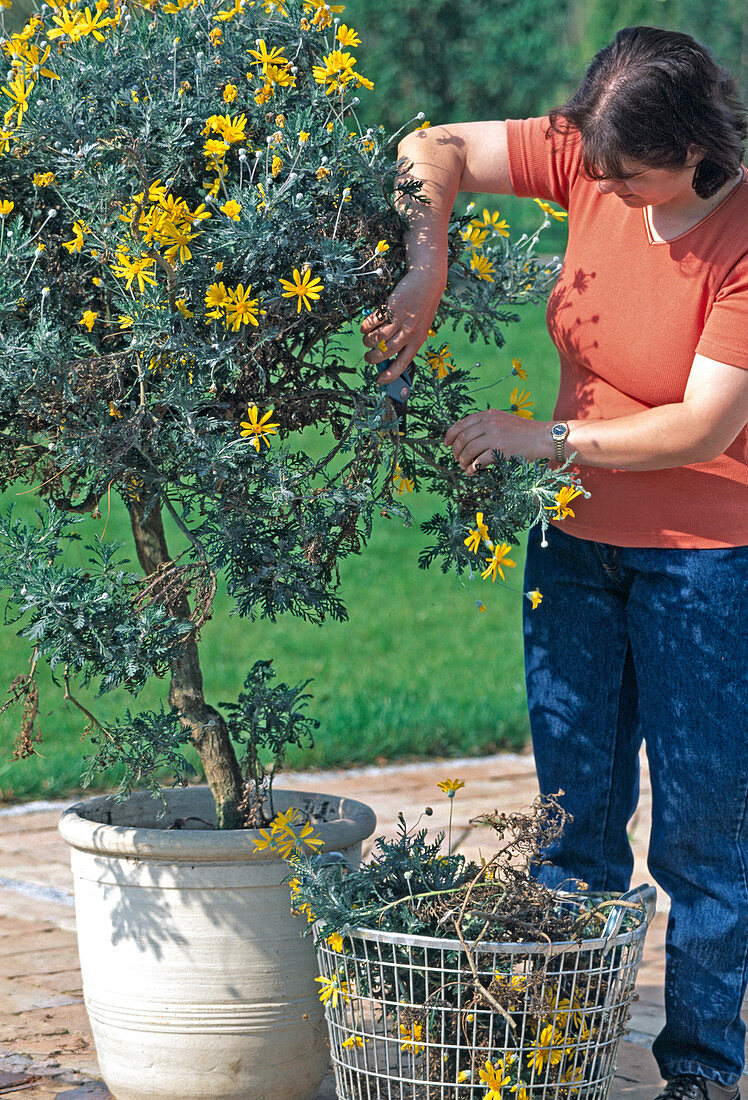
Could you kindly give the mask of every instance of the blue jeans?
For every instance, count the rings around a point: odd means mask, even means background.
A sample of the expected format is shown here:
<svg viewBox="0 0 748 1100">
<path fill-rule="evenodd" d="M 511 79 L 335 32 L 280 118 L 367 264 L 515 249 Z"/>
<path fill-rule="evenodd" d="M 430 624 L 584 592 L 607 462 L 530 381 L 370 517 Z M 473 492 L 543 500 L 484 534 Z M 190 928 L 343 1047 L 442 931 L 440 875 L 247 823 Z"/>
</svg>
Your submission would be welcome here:
<svg viewBox="0 0 748 1100">
<path fill-rule="evenodd" d="M 666 1024 L 653 1045 L 661 1075 L 696 1074 L 730 1087 L 743 1071 L 745 1029 L 740 1018 L 748 971 L 748 548 L 689 550 L 617 547 L 575 538 L 552 526 L 544 549 L 537 529 L 529 535 L 525 589 L 540 589 L 544 602 L 535 610 L 525 607 L 525 661 L 531 726 L 541 792 L 565 791 L 561 802 L 574 818 L 561 840 L 546 851 L 553 865 L 538 872 L 549 886 L 577 876 L 596 890 L 624 891 L 629 887 L 633 861 L 626 829 L 638 800 L 638 752 L 643 737 L 649 760 L 653 799 L 649 860 L 650 873 L 671 899 L 667 936 L 665 992 Z"/>
</svg>

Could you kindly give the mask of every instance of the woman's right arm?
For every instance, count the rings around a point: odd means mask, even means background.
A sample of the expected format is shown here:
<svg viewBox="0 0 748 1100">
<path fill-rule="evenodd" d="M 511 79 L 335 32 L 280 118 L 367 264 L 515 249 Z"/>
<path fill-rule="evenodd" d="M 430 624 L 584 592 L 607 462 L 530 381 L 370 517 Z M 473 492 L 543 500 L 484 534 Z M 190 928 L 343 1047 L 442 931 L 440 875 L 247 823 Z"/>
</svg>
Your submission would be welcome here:
<svg viewBox="0 0 748 1100">
<path fill-rule="evenodd" d="M 447 231 L 457 191 L 504 194 L 512 193 L 505 122 L 495 121 L 440 126 L 412 132 L 399 145 L 399 157 L 407 159 L 409 166 L 403 177 L 421 182 L 421 191 L 429 200 L 428 204 L 412 202 L 409 216 L 410 224 L 406 239 L 408 272 L 392 291 L 384 308 L 369 315 L 361 326 L 365 345 L 371 349 L 365 357 L 370 364 L 395 357 L 388 370 L 379 376 L 380 385 L 393 380 L 407 367 L 425 341 L 446 284 L 447 274 Z"/>
</svg>

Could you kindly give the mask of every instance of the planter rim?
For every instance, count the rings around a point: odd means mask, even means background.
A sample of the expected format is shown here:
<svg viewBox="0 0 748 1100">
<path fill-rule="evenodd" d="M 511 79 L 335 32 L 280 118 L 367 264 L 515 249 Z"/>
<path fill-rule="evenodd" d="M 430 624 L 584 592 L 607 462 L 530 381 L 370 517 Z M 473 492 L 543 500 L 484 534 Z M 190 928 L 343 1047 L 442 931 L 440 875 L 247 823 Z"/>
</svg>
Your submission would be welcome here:
<svg viewBox="0 0 748 1100">
<path fill-rule="evenodd" d="M 273 849 L 256 850 L 254 840 L 260 836 L 260 829 L 224 830 L 184 828 L 178 829 L 109 824 L 98 819 L 127 804 L 148 806 L 152 817 L 157 801 L 146 792 L 136 792 L 124 803 L 118 803 L 109 795 L 90 798 L 68 807 L 61 816 L 58 826 L 59 832 L 71 847 L 82 852 L 114 857 L 176 861 L 235 862 L 245 860 L 272 862 L 281 859 Z M 324 841 L 323 851 L 352 847 L 369 837 L 376 827 L 376 817 L 372 809 L 363 802 L 343 796 L 297 790 L 275 789 L 274 796 L 277 808 L 285 809 L 303 800 L 330 803 L 338 808 L 339 818 L 315 824 L 315 830 Z M 204 814 L 212 802 L 207 786 L 163 791 L 167 804 L 181 795 L 180 801 L 192 793 L 195 800 L 206 803 Z"/>
</svg>

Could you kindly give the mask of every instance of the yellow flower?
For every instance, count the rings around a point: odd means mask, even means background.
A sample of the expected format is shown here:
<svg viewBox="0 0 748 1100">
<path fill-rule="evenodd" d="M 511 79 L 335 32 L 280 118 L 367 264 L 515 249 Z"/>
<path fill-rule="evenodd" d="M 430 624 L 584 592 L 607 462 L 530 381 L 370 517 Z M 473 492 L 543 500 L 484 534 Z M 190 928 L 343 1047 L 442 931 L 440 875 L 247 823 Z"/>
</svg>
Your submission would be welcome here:
<svg viewBox="0 0 748 1100">
<path fill-rule="evenodd" d="M 257 50 L 250 49 L 248 53 L 256 59 L 250 65 L 256 65 L 260 67 L 263 73 L 267 72 L 268 66 L 284 67 L 290 64 L 288 60 L 283 54 L 284 47 L 271 47 L 269 51 L 263 38 L 256 42 Z"/>
<path fill-rule="evenodd" d="M 110 417 L 114 418 L 119 419 L 123 417 L 123 415 L 113 401 L 109 401 L 109 413 Z"/>
<path fill-rule="evenodd" d="M 483 520 L 483 513 L 479 511 L 476 515 L 476 530 L 470 529 L 468 537 L 463 541 L 470 552 L 477 553 L 482 541 L 491 544 L 487 527 Z"/>
<path fill-rule="evenodd" d="M 34 173 L 33 178 L 33 184 L 38 187 L 44 187 L 52 185 L 55 181 L 56 177 L 54 172 L 47 172 L 43 173 Z"/>
<path fill-rule="evenodd" d="M 513 414 L 526 419 L 533 419 L 533 414 L 530 407 L 535 404 L 530 398 L 530 393 L 526 391 L 520 391 L 515 387 L 510 395 L 511 411 Z"/>
<path fill-rule="evenodd" d="M 157 286 L 153 273 L 149 270 L 155 266 L 155 260 L 144 257 L 134 260 L 124 252 L 118 251 L 116 255 L 120 265 L 112 265 L 111 270 L 116 277 L 125 279 L 127 289 L 131 288 L 133 282 L 137 281 L 139 291 L 142 293 L 146 284 Z"/>
<path fill-rule="evenodd" d="M 511 551 L 511 546 L 506 543 L 501 543 L 493 548 L 493 553 L 491 557 L 486 559 L 487 567 L 481 574 L 482 578 L 486 578 L 490 575 L 493 583 L 495 581 L 497 573 L 503 581 L 505 579 L 503 571 L 503 567 L 516 567 L 516 563 L 508 558 L 508 555 Z"/>
<path fill-rule="evenodd" d="M 283 297 L 290 298 L 297 297 L 297 312 L 301 312 L 302 302 L 311 313 L 311 302 L 319 299 L 324 286 L 319 278 L 312 275 L 311 269 L 307 269 L 302 277 L 298 269 L 293 270 L 292 280 L 281 279 L 279 280 L 283 288 Z"/>
<path fill-rule="evenodd" d="M 86 327 L 89 332 L 91 332 L 95 321 L 98 316 L 98 311 L 86 310 L 82 316 L 78 323 Z"/>
<path fill-rule="evenodd" d="M 299 144 L 305 144 L 309 139 L 310 133 L 306 131 L 300 131 L 299 136 Z"/>
<path fill-rule="evenodd" d="M 274 155 L 272 160 L 271 167 L 271 171 L 273 178 L 276 178 L 279 173 L 283 167 L 283 161 L 278 155 Z"/>
<path fill-rule="evenodd" d="M 285 859 L 289 859 L 293 853 L 301 854 L 305 846 L 312 850 L 321 847 L 324 842 L 314 833 L 312 825 L 307 821 L 297 832 L 293 826 L 300 824 L 300 813 L 292 806 L 287 811 L 277 814 L 272 823 L 269 831 L 265 829 L 259 829 L 260 839 L 254 838 L 255 850 L 271 849 Z M 316 920 L 307 903 L 299 907 L 299 912 L 306 911 L 309 922 Z M 242 431 L 242 435 L 248 434 Z"/>
<path fill-rule="evenodd" d="M 33 82 L 27 88 L 23 72 L 10 79 L 7 86 L 2 86 L 1 90 L 11 101 L 14 106 L 5 113 L 4 118 L 6 126 L 10 123 L 11 118 L 16 114 L 16 125 L 20 126 L 23 114 L 28 109 L 28 96 L 33 87 Z"/>
<path fill-rule="evenodd" d="M 341 999 L 345 1002 L 350 1002 L 350 996 L 348 990 L 348 982 L 340 980 L 339 976 L 335 975 L 332 979 L 324 977 L 318 977 L 314 980 L 321 985 L 321 990 L 319 996 L 320 1001 L 324 1004 L 330 1002 L 332 1009 L 337 1008 L 338 1000 Z"/>
<path fill-rule="evenodd" d="M 176 299 L 175 303 L 176 307 L 180 314 L 186 319 L 190 319 L 194 317 L 194 312 L 189 309 L 187 305 L 186 299 L 183 297 Z"/>
<path fill-rule="evenodd" d="M 123 314 L 124 315 L 119 315 L 118 320 L 119 327 L 122 329 L 126 329 L 132 327 L 133 323 L 133 319 L 132 316 Z"/>
<path fill-rule="evenodd" d="M 404 475 L 399 464 L 397 464 L 392 479 L 395 486 L 399 494 L 410 493 L 414 492 L 414 482 Z"/>
<path fill-rule="evenodd" d="M 318 168 L 316 174 L 316 178 L 320 181 L 330 177 L 330 171 L 327 167 L 323 165 Z"/>
<path fill-rule="evenodd" d="M 470 262 L 470 267 L 480 280 L 493 282 L 494 278 L 495 270 L 490 260 L 484 255 L 477 253 L 473 253 Z"/>
<path fill-rule="evenodd" d="M 230 104 L 238 97 L 238 88 L 234 85 L 229 83 L 225 87 L 223 93 L 223 99 L 225 103 Z"/>
<path fill-rule="evenodd" d="M 460 231 L 460 236 L 469 249 L 481 249 L 485 243 L 488 235 L 488 230 L 480 227 L 471 222 L 468 228 Z"/>
<path fill-rule="evenodd" d="M 437 783 L 437 787 L 445 793 L 451 798 L 454 798 L 456 791 L 464 787 L 465 787 L 465 782 L 457 779 L 447 779 Z"/>
<path fill-rule="evenodd" d="M 536 198 L 534 200 L 548 216 L 558 221 L 562 221 L 568 217 L 568 213 L 565 211 L 560 211 L 556 210 L 548 203 L 540 199 Z"/>
<path fill-rule="evenodd" d="M 525 595 L 531 602 L 532 608 L 535 611 L 542 601 L 543 597 L 539 590 L 536 589 L 531 591 L 526 592 Z"/>
<path fill-rule="evenodd" d="M 79 221 L 75 221 L 72 228 L 73 238 L 69 241 L 63 243 L 63 247 L 67 249 L 71 255 L 76 252 L 80 253 L 84 242 L 84 232 L 88 230 L 88 226 Z"/>
<path fill-rule="evenodd" d="M 457 1083 L 464 1083 L 470 1079 L 472 1075 L 470 1070 L 466 1069 L 459 1072 L 457 1078 Z"/>
<path fill-rule="evenodd" d="M 212 133 L 218 133 L 223 141 L 228 145 L 243 142 L 246 138 L 245 130 L 247 123 L 246 115 L 243 113 L 232 118 L 229 114 L 223 115 L 213 115 L 208 118 L 202 134 L 207 137 Z M 227 149 L 222 149 L 218 155 L 224 155 Z M 206 152 L 206 155 L 216 155 L 212 152 Z"/>
<path fill-rule="evenodd" d="M 242 324 L 249 324 L 258 327 L 258 298 L 248 298 L 252 288 L 249 283 L 245 292 L 243 284 L 239 284 L 236 288 L 228 290 L 228 301 L 225 306 L 227 327 L 231 326 L 234 331 L 238 331 Z"/>
<path fill-rule="evenodd" d="M 243 6 L 242 0 L 235 0 L 233 7 L 229 9 L 219 9 L 219 10 L 214 17 L 214 21 L 227 21 L 231 19 L 236 15 L 241 13 Z M 168 10 L 165 6 L 164 10 Z"/>
<path fill-rule="evenodd" d="M 550 517 L 555 520 L 562 520 L 568 517 L 574 518 L 575 514 L 570 506 L 570 502 L 582 494 L 582 491 L 571 486 L 564 486 L 555 496 L 555 504 L 550 506 L 546 506 L 546 510 L 557 513 Z"/>
<path fill-rule="evenodd" d="M 402 1024 L 399 1025 L 401 1044 L 400 1042 L 401 1050 L 405 1051 L 409 1051 L 416 1055 L 422 1052 L 425 1048 L 421 1042 L 423 1029 L 421 1024 L 415 1022 L 409 1026 Z"/>
<path fill-rule="evenodd" d="M 499 1059 L 495 1064 L 487 1059 L 484 1066 L 479 1072 L 479 1078 L 481 1082 L 487 1086 L 489 1091 L 485 1095 L 484 1100 L 501 1100 L 501 1089 L 506 1085 L 510 1083 L 510 1077 L 505 1075 L 503 1060 Z"/>
<path fill-rule="evenodd" d="M 451 353 L 450 344 L 444 344 L 437 353 L 430 349 L 425 353 L 427 362 L 432 371 L 435 372 L 440 379 L 446 377 L 450 370 L 454 372 L 455 368 L 453 363 L 449 361 Z"/>
<path fill-rule="evenodd" d="M 239 216 L 242 208 L 240 203 L 239 203 L 234 200 L 229 200 L 219 209 L 229 218 L 236 221 L 240 221 Z"/>
<path fill-rule="evenodd" d="M 4 219 L 7 215 L 11 213 L 14 208 L 14 203 L 9 200 L 3 200 L 0 204 L 0 218 Z"/>
<path fill-rule="evenodd" d="M 338 952 L 342 951 L 344 943 L 343 936 L 339 933 L 332 933 L 326 937 L 326 942 L 331 946 L 334 951 Z"/>
<path fill-rule="evenodd" d="M 504 237 L 509 237 L 509 226 L 505 219 L 502 219 L 498 211 L 490 212 L 484 208 L 481 219 L 476 218 L 471 221 L 470 225 L 480 228 L 487 227 L 491 229 L 498 235 Z"/>
<path fill-rule="evenodd" d="M 211 43 L 215 48 L 223 42 L 223 30 L 219 26 L 211 30 L 208 36 Z"/>
<path fill-rule="evenodd" d="M 349 1049 L 355 1046 L 361 1048 L 364 1046 L 364 1039 L 360 1036 L 353 1034 L 341 1042 L 341 1047 Z"/>
<path fill-rule="evenodd" d="M 267 435 L 277 434 L 279 423 L 270 421 L 273 412 L 272 408 L 258 419 L 258 409 L 257 405 L 250 405 L 247 414 L 248 420 L 241 423 L 241 436 L 245 438 L 251 437 L 251 445 L 260 453 L 260 442 L 264 441 L 269 448 L 270 444 Z"/>
<path fill-rule="evenodd" d="M 389 245 L 385 240 L 381 240 L 377 243 L 375 251 L 378 253 L 384 253 L 389 250 Z"/>
<path fill-rule="evenodd" d="M 104 18 L 103 14 L 103 10 L 97 10 L 95 15 L 92 15 L 90 10 L 87 6 L 85 9 L 85 15 L 78 14 L 78 19 L 76 25 L 75 31 L 78 38 L 92 34 L 97 41 L 103 43 L 105 38 L 101 31 L 111 26 L 114 21 L 110 18 Z"/>
<path fill-rule="evenodd" d="M 570 1065 L 564 1072 L 561 1077 L 561 1081 L 567 1084 L 575 1085 L 580 1084 L 583 1078 L 583 1070 L 581 1066 L 574 1067 Z M 579 1090 L 574 1089 L 569 1089 L 569 1095 L 572 1095 Z M 523 1100 L 523 1097 L 518 1097 L 518 1100 Z"/>
<path fill-rule="evenodd" d="M 527 379 L 527 373 L 526 369 L 522 367 L 522 363 L 521 358 L 512 358 L 512 374 L 516 375 L 523 381 Z"/>
<path fill-rule="evenodd" d="M 223 270 L 224 265 L 224 261 L 218 261 L 215 265 L 214 269 L 216 273 L 221 273 Z"/>
<path fill-rule="evenodd" d="M 335 49 L 323 58 L 323 64 L 314 66 L 312 70 L 314 79 L 319 84 L 325 86 L 327 94 L 342 91 L 354 78 L 355 58 L 349 53 Z"/>
<path fill-rule="evenodd" d="M 345 47 L 356 47 L 361 45 L 361 41 L 354 29 L 348 27 L 344 24 L 341 24 L 338 29 L 336 37 L 339 43 Z"/>
<path fill-rule="evenodd" d="M 528 1067 L 537 1069 L 537 1073 L 541 1073 L 546 1062 L 553 1066 L 557 1065 L 563 1059 L 563 1047 L 558 1044 L 563 1037 L 556 1034 L 552 1025 L 548 1024 L 540 1030 L 535 1043 L 528 1055 Z"/>
<path fill-rule="evenodd" d="M 205 157 L 217 160 L 221 160 L 229 149 L 229 145 L 226 141 L 215 139 L 208 139 L 204 144 L 203 149 Z"/>
<path fill-rule="evenodd" d="M 223 310 L 229 302 L 229 295 L 223 282 L 211 283 L 205 295 L 205 304 L 208 310 L 205 317 L 219 319 L 223 316 Z"/>
</svg>

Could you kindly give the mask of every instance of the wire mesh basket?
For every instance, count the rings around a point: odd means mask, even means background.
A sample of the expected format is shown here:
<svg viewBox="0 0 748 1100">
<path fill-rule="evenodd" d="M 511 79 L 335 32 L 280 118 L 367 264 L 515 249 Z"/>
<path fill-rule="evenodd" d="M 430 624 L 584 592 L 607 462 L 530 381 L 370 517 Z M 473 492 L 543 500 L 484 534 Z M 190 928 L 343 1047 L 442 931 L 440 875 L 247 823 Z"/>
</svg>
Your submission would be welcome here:
<svg viewBox="0 0 748 1100">
<path fill-rule="evenodd" d="M 332 944 L 318 935 L 316 942 L 338 1099 L 349 1100 L 483 1100 L 489 1095 L 528 1100 L 607 1100 L 628 1015 L 646 931 L 655 907 L 655 888 L 648 885 L 629 892 L 612 909 L 600 938 L 554 943 L 483 943 L 463 946 L 459 940 L 360 930 Z M 638 909 L 624 903 L 642 902 Z"/>
</svg>

